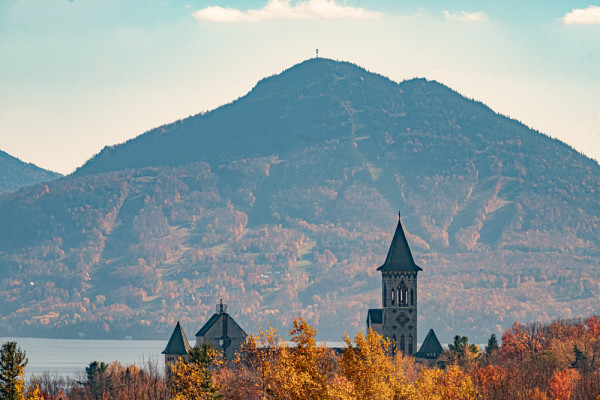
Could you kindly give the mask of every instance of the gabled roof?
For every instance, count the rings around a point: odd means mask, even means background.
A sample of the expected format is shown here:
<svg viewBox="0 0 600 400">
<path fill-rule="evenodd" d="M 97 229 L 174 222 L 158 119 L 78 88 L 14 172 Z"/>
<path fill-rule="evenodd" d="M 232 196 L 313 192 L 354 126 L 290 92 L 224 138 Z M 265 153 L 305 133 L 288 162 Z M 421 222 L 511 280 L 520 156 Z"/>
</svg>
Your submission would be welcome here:
<svg viewBox="0 0 600 400">
<path fill-rule="evenodd" d="M 399 214 L 398 224 L 384 264 L 377 269 L 380 271 L 421 271 L 422 269 L 415 264 L 404 232 L 402 226 Z"/>
<path fill-rule="evenodd" d="M 220 314 L 214 313 L 211 317 L 198 332 L 197 332 L 195 336 L 204 336 L 209 330 L 217 321 L 222 315 L 227 315 L 225 314 Z"/>
<path fill-rule="evenodd" d="M 182 329 L 179 321 L 178 321 L 174 330 L 165 349 L 161 354 L 179 354 L 183 355 L 188 354 L 191 349 L 185 334 Z"/>
<path fill-rule="evenodd" d="M 422 345 L 418 352 L 413 355 L 414 357 L 418 357 L 430 359 L 436 359 L 443 353 L 443 349 L 437 337 L 432 329 L 430 329 Z"/>
<path fill-rule="evenodd" d="M 215 313 L 195 335 L 197 337 L 206 335 L 216 322 L 222 317 L 227 319 L 227 325 L 236 326 L 246 335 L 245 331 L 244 331 L 230 315 L 224 312 Z"/>
<path fill-rule="evenodd" d="M 382 324 L 383 322 L 382 313 L 382 309 L 369 309 L 368 311 L 367 324 L 370 320 L 370 323 L 377 324 Z"/>
</svg>

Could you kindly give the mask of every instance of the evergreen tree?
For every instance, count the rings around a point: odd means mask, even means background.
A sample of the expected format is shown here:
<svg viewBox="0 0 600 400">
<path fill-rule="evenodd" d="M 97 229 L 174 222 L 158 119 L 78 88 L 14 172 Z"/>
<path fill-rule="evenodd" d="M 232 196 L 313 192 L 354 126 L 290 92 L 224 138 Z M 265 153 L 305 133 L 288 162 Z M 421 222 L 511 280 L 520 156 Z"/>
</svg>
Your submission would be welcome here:
<svg viewBox="0 0 600 400">
<path fill-rule="evenodd" d="M 489 338 L 487 346 L 485 348 L 485 356 L 488 361 L 492 359 L 500 347 L 497 339 L 495 334 L 491 334 L 490 338 Z"/>
<path fill-rule="evenodd" d="M 94 399 L 103 399 L 106 394 L 110 392 L 110 380 L 107 373 L 108 365 L 103 362 L 93 361 L 85 369 L 87 380 L 85 384 L 86 389 Z"/>
<path fill-rule="evenodd" d="M 575 345 L 573 351 L 575 358 L 571 365 L 571 367 L 583 373 L 587 373 L 593 371 L 589 357 Z"/>
<path fill-rule="evenodd" d="M 458 364 L 459 366 L 468 368 L 473 367 L 480 357 L 479 347 L 474 344 L 469 344 L 469 337 L 456 335 L 453 342 L 448 345 L 448 349 L 442 354 L 442 358 L 446 364 Z"/>
<path fill-rule="evenodd" d="M 93 361 L 85 369 L 87 380 L 89 382 L 93 381 L 99 376 L 104 374 L 107 369 L 108 365 L 107 364 L 103 362 Z"/>
<path fill-rule="evenodd" d="M 25 352 L 18 347 L 16 342 L 12 341 L 3 344 L 0 350 L 0 400 L 24 400 L 24 369 L 29 360 L 25 357 Z"/>
<path fill-rule="evenodd" d="M 215 362 L 216 358 L 216 352 L 214 348 L 211 343 L 206 342 L 199 345 L 201 346 L 194 346 L 190 351 L 188 357 L 188 362 L 197 364 L 207 369 Z"/>
<path fill-rule="evenodd" d="M 189 400 L 196 399 L 200 400 L 211 399 L 219 399 L 222 397 L 216 393 L 218 388 L 214 385 L 212 378 L 211 368 L 217 359 L 217 354 L 211 343 L 203 343 L 199 346 L 195 346 L 190 350 L 187 362 L 183 360 L 172 366 L 172 391 L 175 400 Z"/>
</svg>

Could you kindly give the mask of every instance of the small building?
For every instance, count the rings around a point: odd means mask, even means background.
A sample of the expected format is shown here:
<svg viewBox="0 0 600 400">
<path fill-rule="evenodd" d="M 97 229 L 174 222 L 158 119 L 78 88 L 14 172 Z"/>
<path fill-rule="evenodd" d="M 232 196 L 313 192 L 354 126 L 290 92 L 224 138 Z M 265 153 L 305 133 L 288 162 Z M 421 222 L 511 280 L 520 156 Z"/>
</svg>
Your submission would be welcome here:
<svg viewBox="0 0 600 400">
<path fill-rule="evenodd" d="M 383 334 L 383 324 L 382 309 L 369 309 L 367 316 L 367 329 L 370 328 L 375 332 L 379 334 Z"/>
<path fill-rule="evenodd" d="M 433 329 L 430 329 L 427 335 L 418 352 L 414 354 L 415 361 L 425 364 L 431 367 L 437 366 L 439 358 L 443 351 L 443 349 Z"/>
<path fill-rule="evenodd" d="M 191 348 L 184 332 L 181 327 L 180 322 L 178 321 L 164 351 L 161 353 L 165 355 L 165 368 L 167 376 L 171 373 L 171 365 L 177 363 L 179 359 L 187 360 L 189 355 Z"/>
<path fill-rule="evenodd" d="M 216 307 L 216 312 L 195 335 L 196 339 L 196 345 L 199 346 L 203 343 L 211 343 L 214 348 L 221 353 L 225 361 L 230 361 L 234 360 L 235 354 L 239 352 L 248 335 L 227 312 L 227 305 L 222 303 L 222 298 L 220 302 Z"/>
</svg>

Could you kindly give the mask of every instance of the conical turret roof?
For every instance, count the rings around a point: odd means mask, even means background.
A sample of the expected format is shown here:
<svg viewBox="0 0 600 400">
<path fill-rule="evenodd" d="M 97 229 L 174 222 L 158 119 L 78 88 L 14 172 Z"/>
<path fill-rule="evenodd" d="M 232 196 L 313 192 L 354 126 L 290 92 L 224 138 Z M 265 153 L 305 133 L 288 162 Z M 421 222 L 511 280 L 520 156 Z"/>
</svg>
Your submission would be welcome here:
<svg viewBox="0 0 600 400">
<path fill-rule="evenodd" d="M 380 271 L 421 271 L 422 269 L 415 264 L 404 232 L 403 230 L 399 212 L 398 224 L 384 264 L 377 269 Z"/>
<path fill-rule="evenodd" d="M 191 349 L 185 334 L 182 329 L 179 320 L 173 332 L 165 349 L 161 354 L 168 354 L 183 355 L 188 354 Z"/>
<path fill-rule="evenodd" d="M 443 353 L 443 349 L 436 335 L 432 329 L 430 329 L 422 345 L 418 352 L 412 356 L 417 357 L 432 359 L 436 359 Z"/>
</svg>

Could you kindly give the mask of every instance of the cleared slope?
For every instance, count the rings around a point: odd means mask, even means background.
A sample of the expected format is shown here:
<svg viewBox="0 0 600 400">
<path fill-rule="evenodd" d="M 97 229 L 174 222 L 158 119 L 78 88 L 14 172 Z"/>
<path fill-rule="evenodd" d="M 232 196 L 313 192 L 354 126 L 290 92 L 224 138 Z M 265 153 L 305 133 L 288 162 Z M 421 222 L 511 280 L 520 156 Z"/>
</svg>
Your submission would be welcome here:
<svg viewBox="0 0 600 400">
<path fill-rule="evenodd" d="M 600 177 L 599 165 L 559 142 L 500 115 L 438 83 L 420 79 L 396 83 L 350 64 L 321 59 L 307 61 L 259 83 L 248 95 L 227 106 L 152 131 L 122 145 L 105 150 L 70 177 L 30 188 L 0 198 L 0 272 L 7 278 L 0 283 L 4 317 L 0 323 L 5 332 L 42 332 L 54 335 L 161 337 L 168 334 L 176 320 L 198 328 L 222 296 L 248 333 L 272 323 L 281 329 L 300 313 L 317 326 L 325 339 L 338 340 L 344 330 L 351 332 L 364 327 L 365 309 L 379 305 L 380 279 L 375 269 L 383 262 L 400 208 L 416 262 L 423 268 L 419 295 L 422 332 L 433 326 L 443 342 L 460 332 L 480 341 L 514 321 L 588 314 L 600 306 L 600 290 L 597 267 L 600 262 L 600 205 L 597 200 Z"/>
</svg>

